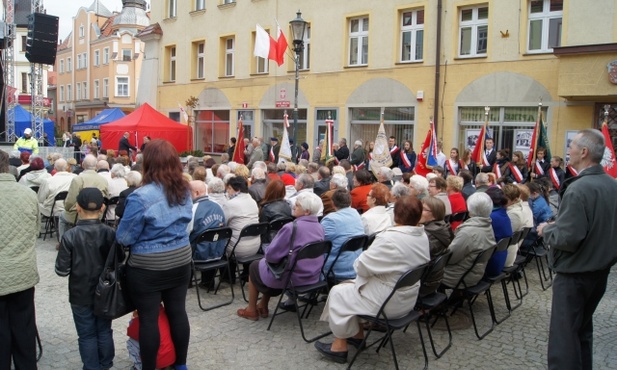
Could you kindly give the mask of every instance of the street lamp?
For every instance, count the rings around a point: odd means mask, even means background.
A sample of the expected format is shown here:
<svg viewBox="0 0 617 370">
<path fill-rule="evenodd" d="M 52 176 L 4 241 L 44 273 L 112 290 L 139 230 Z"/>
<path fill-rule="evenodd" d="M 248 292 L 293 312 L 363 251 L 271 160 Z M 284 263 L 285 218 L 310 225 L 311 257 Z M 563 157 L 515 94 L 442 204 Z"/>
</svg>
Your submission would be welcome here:
<svg viewBox="0 0 617 370">
<path fill-rule="evenodd" d="M 298 101 L 299 79 L 299 62 L 300 55 L 304 50 L 304 36 L 308 22 L 302 19 L 300 10 L 298 10 L 296 18 L 289 22 L 291 26 L 293 35 L 293 50 L 295 53 L 295 84 L 294 99 L 293 122 L 294 127 L 293 136 L 293 142 L 296 149 L 296 158 L 297 156 L 297 149 L 298 145 L 297 140 L 298 118 Z"/>
</svg>

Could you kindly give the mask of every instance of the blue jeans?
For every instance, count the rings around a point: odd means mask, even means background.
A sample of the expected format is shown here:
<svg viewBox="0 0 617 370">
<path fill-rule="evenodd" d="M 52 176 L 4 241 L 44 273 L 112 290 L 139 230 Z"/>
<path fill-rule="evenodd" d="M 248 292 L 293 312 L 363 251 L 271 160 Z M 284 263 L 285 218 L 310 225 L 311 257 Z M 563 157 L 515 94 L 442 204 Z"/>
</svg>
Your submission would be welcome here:
<svg viewBox="0 0 617 370">
<path fill-rule="evenodd" d="M 84 365 L 83 370 L 95 370 L 108 369 L 112 367 L 115 353 L 112 328 L 111 330 L 112 321 L 100 318 L 94 315 L 92 305 L 79 305 L 71 304 L 76 330 L 79 338 L 78 340 L 80 356 Z"/>
</svg>

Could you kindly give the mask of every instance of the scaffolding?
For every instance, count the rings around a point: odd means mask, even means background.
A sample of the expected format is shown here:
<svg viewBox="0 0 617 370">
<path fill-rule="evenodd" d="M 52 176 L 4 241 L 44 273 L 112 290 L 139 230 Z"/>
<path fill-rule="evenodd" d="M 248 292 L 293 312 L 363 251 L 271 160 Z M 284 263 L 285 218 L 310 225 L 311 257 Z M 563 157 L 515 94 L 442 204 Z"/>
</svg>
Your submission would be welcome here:
<svg viewBox="0 0 617 370">
<path fill-rule="evenodd" d="M 31 81 L 30 85 L 31 91 L 31 114 L 32 119 L 31 126 L 33 129 L 35 138 L 42 140 L 44 136 L 44 119 L 45 113 L 43 107 L 43 66 L 39 63 L 31 63 L 30 68 Z M 31 17 L 36 13 L 44 13 L 43 2 L 42 0 L 31 0 Z"/>
<path fill-rule="evenodd" d="M 15 69 L 14 48 L 15 30 L 14 13 L 15 7 L 14 0 L 7 0 L 5 4 L 5 20 L 6 24 L 5 47 L 3 51 L 4 73 L 5 78 L 4 91 L 1 93 L 4 98 L 4 105 L 6 108 L 5 116 L 6 138 L 7 143 L 16 141 L 15 124 L 15 110 L 16 100 L 14 94 L 14 79 Z"/>
</svg>

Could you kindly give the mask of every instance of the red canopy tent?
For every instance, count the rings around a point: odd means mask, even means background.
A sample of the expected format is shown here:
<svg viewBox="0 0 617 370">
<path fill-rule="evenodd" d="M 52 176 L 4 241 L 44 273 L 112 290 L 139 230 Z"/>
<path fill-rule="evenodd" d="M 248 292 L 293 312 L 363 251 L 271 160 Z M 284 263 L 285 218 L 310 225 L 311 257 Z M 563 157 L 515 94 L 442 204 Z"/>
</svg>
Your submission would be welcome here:
<svg viewBox="0 0 617 370">
<path fill-rule="evenodd" d="M 126 116 L 113 122 L 100 126 L 100 137 L 103 149 L 118 149 L 120 140 L 125 132 L 130 132 L 129 142 L 137 147 L 141 146 L 144 136 L 148 136 L 152 139 L 162 138 L 171 142 L 179 153 L 187 150 L 191 150 L 192 136 L 192 128 L 172 120 L 159 112 L 147 103 L 145 103 L 133 112 Z"/>
</svg>

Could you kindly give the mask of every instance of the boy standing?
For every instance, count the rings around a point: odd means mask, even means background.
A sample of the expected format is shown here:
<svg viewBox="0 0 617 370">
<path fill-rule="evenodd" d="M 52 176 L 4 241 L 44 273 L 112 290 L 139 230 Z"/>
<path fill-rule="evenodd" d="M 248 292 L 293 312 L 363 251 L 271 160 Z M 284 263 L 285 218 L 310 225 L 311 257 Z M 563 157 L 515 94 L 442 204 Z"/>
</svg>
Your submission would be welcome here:
<svg viewBox="0 0 617 370">
<path fill-rule="evenodd" d="M 97 369 L 108 369 L 112 367 L 115 352 L 111 326 L 111 320 L 101 318 L 94 315 L 93 308 L 96 286 L 105 264 L 108 253 L 115 240 L 115 231 L 110 227 L 101 223 L 100 218 L 105 209 L 103 194 L 98 188 L 83 188 L 77 196 L 77 212 L 80 217 L 74 228 L 66 232 L 62 237 L 60 247 L 56 261 L 55 270 L 59 276 L 69 276 L 69 299 L 78 336 L 79 350 L 84 370 Z"/>
</svg>

